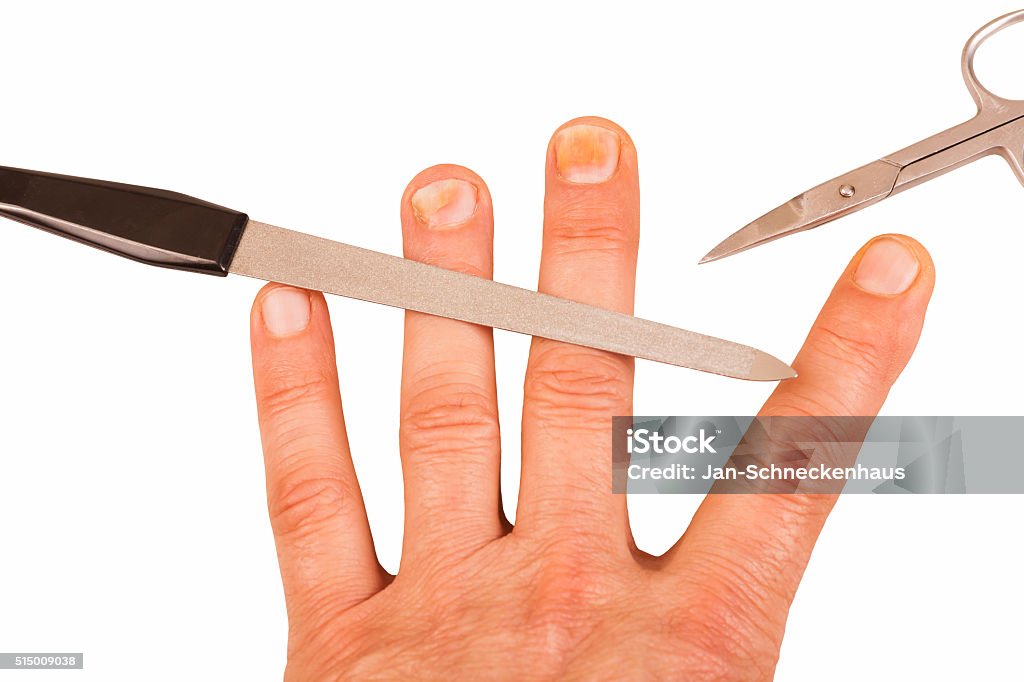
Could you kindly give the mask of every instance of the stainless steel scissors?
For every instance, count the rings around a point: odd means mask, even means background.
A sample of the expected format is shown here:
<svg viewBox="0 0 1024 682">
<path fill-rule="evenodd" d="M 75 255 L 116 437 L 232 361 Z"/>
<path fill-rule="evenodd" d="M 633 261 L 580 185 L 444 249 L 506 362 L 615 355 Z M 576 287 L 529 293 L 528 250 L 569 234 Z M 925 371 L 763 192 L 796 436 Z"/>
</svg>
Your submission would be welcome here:
<svg viewBox="0 0 1024 682">
<path fill-rule="evenodd" d="M 1006 159 L 1024 185 L 1024 100 L 1005 99 L 994 94 L 979 81 L 974 70 L 975 53 L 984 41 L 1003 29 L 1024 20 L 1024 10 L 1018 10 L 993 20 L 980 29 L 967 41 L 962 54 L 962 72 L 967 87 L 978 107 L 978 114 L 970 120 L 808 190 L 743 227 L 712 249 L 700 262 L 705 263 L 723 258 L 793 233 L 814 228 L 863 208 L 988 155 L 999 154 Z"/>
</svg>

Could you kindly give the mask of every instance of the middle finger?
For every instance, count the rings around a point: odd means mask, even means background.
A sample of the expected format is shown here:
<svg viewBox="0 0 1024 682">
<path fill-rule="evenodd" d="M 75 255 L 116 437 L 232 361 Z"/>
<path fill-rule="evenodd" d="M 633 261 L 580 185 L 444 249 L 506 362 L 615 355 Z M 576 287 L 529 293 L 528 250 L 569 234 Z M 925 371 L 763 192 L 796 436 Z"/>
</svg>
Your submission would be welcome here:
<svg viewBox="0 0 1024 682">
<path fill-rule="evenodd" d="M 612 495 L 609 447 L 611 416 L 632 413 L 633 358 L 536 337 L 531 348 L 524 393 L 522 482 L 516 528 L 519 533 L 530 533 L 540 526 L 553 530 L 579 528 L 580 514 L 589 517 L 587 527 L 607 541 L 626 543 L 628 539 L 625 496 Z M 639 188 L 635 150 L 626 132 L 610 121 L 588 116 L 563 125 L 552 138 L 547 153 L 543 243 L 539 287 L 542 292 L 625 313 L 632 313 L 639 232 Z"/>
</svg>

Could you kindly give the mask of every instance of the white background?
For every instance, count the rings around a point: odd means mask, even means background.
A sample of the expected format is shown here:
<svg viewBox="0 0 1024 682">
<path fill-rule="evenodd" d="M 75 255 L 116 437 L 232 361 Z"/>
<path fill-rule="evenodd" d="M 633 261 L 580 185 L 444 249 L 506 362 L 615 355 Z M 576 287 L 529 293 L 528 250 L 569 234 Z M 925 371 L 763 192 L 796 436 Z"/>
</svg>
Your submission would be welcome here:
<svg viewBox="0 0 1024 682">
<path fill-rule="evenodd" d="M 872 235 L 894 230 L 918 237 L 934 254 L 939 279 L 919 350 L 883 407 L 886 414 L 1021 414 L 1020 262 L 1024 192 L 1002 159 L 987 159 L 826 227 L 699 269 L 696 260 L 730 231 L 813 185 L 966 119 L 975 112 L 959 74 L 959 51 L 971 31 L 1014 6 L 977 0 L 969 3 L 675 3 L 514 3 L 303 4 L 216 3 L 2 2 L 0 52 L 0 164 L 169 188 L 246 211 L 254 218 L 396 254 L 401 253 L 397 204 L 407 181 L 422 168 L 444 161 L 467 165 L 488 181 L 496 208 L 496 277 L 532 289 L 537 275 L 545 145 L 555 127 L 578 114 L 606 115 L 628 129 L 640 153 L 643 208 L 637 314 L 745 342 L 790 360 L 847 259 Z M 259 283 L 242 278 L 221 280 L 141 266 L 8 221 L 0 223 L 0 651 L 85 651 L 86 672 L 6 673 L 36 679 L 278 679 L 284 666 L 286 626 L 275 556 L 266 513 L 248 350 L 248 310 Z M 1012 678 L 1018 676 L 1022 497 L 842 498 L 827 525 L 792 610 L 778 673 L 779 680 Z M 398 566 L 402 514 L 397 425 L 402 313 L 368 304 L 331 299 L 349 431 L 380 558 L 391 571 Z M 772 388 L 640 361 L 635 385 L 637 414 L 753 414 Z M 517 485 L 521 386 L 529 339 L 497 333 L 506 497 L 512 506 Z M 699 498 L 631 499 L 634 530 L 641 548 L 661 553 L 681 535 Z M 998 36 L 979 56 L 980 75 L 999 92 L 1024 98 L 1023 27 Z"/>
</svg>

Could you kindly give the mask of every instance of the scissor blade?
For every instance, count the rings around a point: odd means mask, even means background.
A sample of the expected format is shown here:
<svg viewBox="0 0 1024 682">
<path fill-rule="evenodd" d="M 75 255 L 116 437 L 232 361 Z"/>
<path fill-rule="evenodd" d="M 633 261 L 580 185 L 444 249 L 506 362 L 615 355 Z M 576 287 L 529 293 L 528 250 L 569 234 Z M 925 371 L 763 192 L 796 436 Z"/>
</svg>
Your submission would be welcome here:
<svg viewBox="0 0 1024 682">
<path fill-rule="evenodd" d="M 701 264 L 717 260 L 794 233 L 814 228 L 884 199 L 891 193 L 902 167 L 889 161 L 879 160 L 826 182 L 797 196 L 745 226 L 720 243 L 699 261 Z"/>
<path fill-rule="evenodd" d="M 551 296 L 250 220 L 229 268 L 229 272 L 421 312 L 737 378 L 770 381 L 796 377 L 790 366 L 768 354 L 747 346 Z"/>
</svg>

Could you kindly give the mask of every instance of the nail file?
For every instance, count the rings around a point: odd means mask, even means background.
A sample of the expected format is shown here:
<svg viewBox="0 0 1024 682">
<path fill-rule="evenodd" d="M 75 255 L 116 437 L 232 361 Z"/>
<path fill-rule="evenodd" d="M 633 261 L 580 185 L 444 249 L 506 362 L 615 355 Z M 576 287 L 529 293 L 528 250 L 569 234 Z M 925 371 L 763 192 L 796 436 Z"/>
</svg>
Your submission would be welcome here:
<svg viewBox="0 0 1024 682">
<path fill-rule="evenodd" d="M 795 371 L 775 357 L 751 347 L 584 304 L 250 220 L 247 215 L 171 191 L 11 168 L 0 167 L 0 215 L 126 257 L 152 265 L 221 276 L 231 273 L 420 312 L 736 378 L 769 381 L 795 377 Z"/>
</svg>

